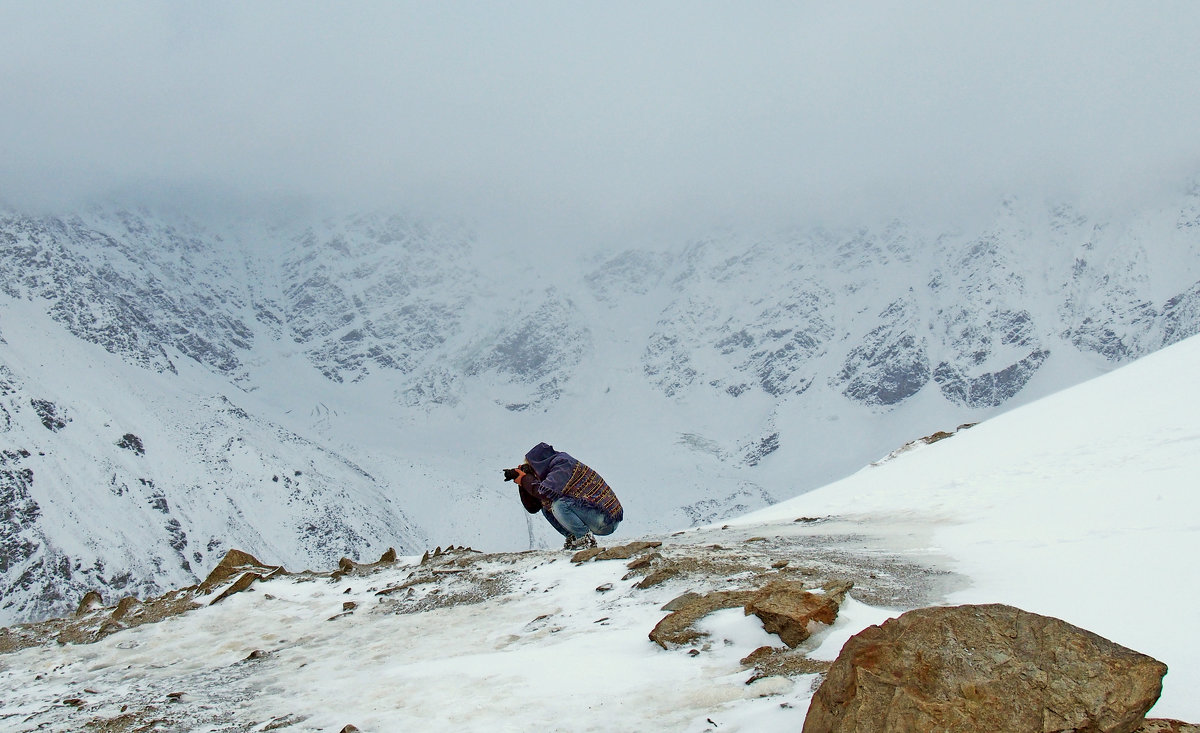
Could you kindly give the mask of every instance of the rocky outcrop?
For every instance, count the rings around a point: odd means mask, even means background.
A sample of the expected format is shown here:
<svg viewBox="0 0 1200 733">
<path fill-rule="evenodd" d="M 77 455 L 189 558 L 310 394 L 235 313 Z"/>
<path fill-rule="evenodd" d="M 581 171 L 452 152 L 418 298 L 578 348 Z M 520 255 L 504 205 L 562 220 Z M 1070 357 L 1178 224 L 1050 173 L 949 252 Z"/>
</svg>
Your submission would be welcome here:
<svg viewBox="0 0 1200 733">
<path fill-rule="evenodd" d="M 649 639 L 665 649 L 690 644 L 705 637 L 704 633 L 694 628 L 693 624 L 709 614 L 722 609 L 742 607 L 753 597 L 754 591 L 714 591 L 703 595 L 693 594 L 677 599 L 669 604 L 671 612 L 656 624 L 649 634 Z"/>
<path fill-rule="evenodd" d="M 1142 355 L 1158 347 L 1153 333 L 1161 316 L 1154 303 L 1146 297 L 1150 280 L 1148 255 L 1144 246 L 1135 240 L 1117 246 L 1105 232 L 1094 232 L 1094 236 L 1084 243 L 1072 269 L 1071 280 L 1065 285 L 1066 297 L 1061 307 L 1062 318 L 1066 327 L 1061 335 L 1083 353 L 1091 352 L 1117 363 Z"/>
<path fill-rule="evenodd" d="M 1166 302 L 1161 315 L 1163 323 L 1162 345 L 1167 346 L 1194 335 L 1200 332 L 1200 281 L 1189 289 L 1170 299 Z"/>
<path fill-rule="evenodd" d="M 848 582 L 832 584 L 818 594 L 795 582 L 775 581 L 756 593 L 745 605 L 747 615 L 753 614 L 761 620 L 766 631 L 778 635 L 787 646 L 794 648 L 807 639 L 821 625 L 831 626 L 836 619 L 840 606 L 852 584 Z"/>
<path fill-rule="evenodd" d="M 844 385 L 842 393 L 852 400 L 874 406 L 888 406 L 896 404 L 914 395 L 928 383 L 931 372 L 927 341 L 916 322 L 917 314 L 911 298 L 904 298 L 894 302 L 878 315 L 879 324 L 864 337 L 859 345 L 850 350 L 834 383 Z"/>
<path fill-rule="evenodd" d="M 703 638 L 705 634 L 694 627 L 695 623 L 708 614 L 721 609 L 742 607 L 746 615 L 755 615 L 761 620 L 766 631 L 777 635 L 789 648 L 794 648 L 809 637 L 819 625 L 831 625 L 836 619 L 840 605 L 852 584 L 848 582 L 831 584 L 821 592 L 813 592 L 803 581 L 787 580 L 773 580 L 760 589 L 716 591 L 705 594 L 688 593 L 663 607 L 672 612 L 662 619 L 649 634 L 650 639 L 665 649 L 692 643 Z"/>
<path fill-rule="evenodd" d="M 1166 665 L 1063 621 L 1002 605 L 921 608 L 863 631 L 848 640 L 813 699 L 803 729 L 807 733 L 955 730 L 961 733 L 1007 731 L 1082 731 L 1129 733 L 1136 730 L 1159 695 Z"/>
</svg>

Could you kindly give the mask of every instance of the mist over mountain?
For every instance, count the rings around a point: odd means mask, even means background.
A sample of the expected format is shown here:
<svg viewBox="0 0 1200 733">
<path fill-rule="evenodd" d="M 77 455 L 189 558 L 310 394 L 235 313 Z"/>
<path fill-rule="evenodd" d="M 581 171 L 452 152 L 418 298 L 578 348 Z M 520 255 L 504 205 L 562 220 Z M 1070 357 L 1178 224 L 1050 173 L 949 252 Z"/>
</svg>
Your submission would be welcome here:
<svg viewBox="0 0 1200 733">
<path fill-rule="evenodd" d="M 1084 380 L 1200 331 L 1200 185 L 1194 184 L 1130 212 L 1010 197 L 976 225 L 895 219 L 878 226 L 717 229 L 704 236 L 582 248 L 568 244 L 546 257 L 490 240 L 488 231 L 440 220 L 372 212 L 321 219 L 183 215 L 163 209 L 107 206 L 44 214 L 9 208 L 0 218 L 0 621 L 26 620 L 69 610 L 87 589 L 139 595 L 195 581 L 232 546 L 292 567 L 451 544 L 506 550 L 552 546 L 557 538 L 539 519 L 529 523 L 500 471 L 542 439 L 578 456 L 609 479 L 627 509 L 622 534 L 668 530 L 722 520 L 831 482 L 918 437 L 972 422 Z"/>
</svg>

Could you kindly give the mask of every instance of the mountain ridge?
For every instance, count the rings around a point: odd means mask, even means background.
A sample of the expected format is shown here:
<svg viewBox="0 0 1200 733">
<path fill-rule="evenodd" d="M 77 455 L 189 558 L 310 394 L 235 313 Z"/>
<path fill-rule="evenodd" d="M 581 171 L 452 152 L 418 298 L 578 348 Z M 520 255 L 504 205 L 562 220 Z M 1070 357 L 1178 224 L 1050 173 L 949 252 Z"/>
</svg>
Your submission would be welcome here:
<svg viewBox="0 0 1200 733">
<path fill-rule="evenodd" d="M 717 521 L 830 482 L 917 437 L 982 418 L 1090 377 L 1200 331 L 1200 185 L 1168 202 L 1113 221 L 1091 217 L 1072 207 L 1006 200 L 988 224 L 945 230 L 893 221 L 881 227 L 792 229 L 767 235 L 731 232 L 659 247 L 569 254 L 549 263 L 503 252 L 467 227 L 372 213 L 291 226 L 250 221 L 208 225 L 144 210 L 94 209 L 63 217 L 0 214 L 0 353 L 6 382 L 0 398 L 0 436 L 8 513 L 2 530 L 3 621 L 65 610 L 70 589 L 113 582 L 109 575 L 84 570 L 100 561 L 158 589 L 195 576 L 189 566 L 235 544 L 293 565 L 375 553 L 389 545 L 411 553 L 427 535 L 497 549 L 552 545 L 554 535 L 507 512 L 514 503 L 490 472 L 515 463 L 529 444 L 546 438 L 599 467 L 632 509 L 626 531 L 643 532 Z M 122 539 L 48 518 L 97 493 L 138 497 L 153 513 Z M 159 547 L 158 564 L 129 570 L 126 543 Z M 228 510 L 254 491 L 291 509 Z M 143 440 L 147 457 L 116 445 L 126 432 Z M 92 519 L 119 524 L 127 518 L 108 508 Z"/>
</svg>

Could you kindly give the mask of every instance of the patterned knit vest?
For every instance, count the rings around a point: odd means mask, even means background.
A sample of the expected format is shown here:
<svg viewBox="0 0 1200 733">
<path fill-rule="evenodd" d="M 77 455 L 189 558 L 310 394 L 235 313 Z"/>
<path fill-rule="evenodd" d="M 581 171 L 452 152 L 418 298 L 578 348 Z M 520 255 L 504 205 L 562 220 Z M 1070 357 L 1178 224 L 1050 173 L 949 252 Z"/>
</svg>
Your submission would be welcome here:
<svg viewBox="0 0 1200 733">
<path fill-rule="evenodd" d="M 604 480 L 593 470 L 581 462 L 577 462 L 571 477 L 564 488 L 563 494 L 602 510 L 612 521 L 620 521 L 623 517 L 623 509 L 615 494 Z"/>
</svg>

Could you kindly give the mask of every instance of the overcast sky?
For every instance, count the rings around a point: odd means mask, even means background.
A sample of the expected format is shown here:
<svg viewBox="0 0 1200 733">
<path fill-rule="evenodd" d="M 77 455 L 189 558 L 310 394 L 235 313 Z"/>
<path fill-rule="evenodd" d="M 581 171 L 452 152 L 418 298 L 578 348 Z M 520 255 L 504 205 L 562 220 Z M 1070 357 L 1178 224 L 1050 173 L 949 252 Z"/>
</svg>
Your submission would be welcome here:
<svg viewBox="0 0 1200 733">
<path fill-rule="evenodd" d="M 1200 2 L 800 2 L 716 3 L 690 2 L 249 2 L 73 3 L 0 0 L 0 200 L 57 203 L 113 191 L 215 191 L 246 200 L 298 195 L 349 206 L 390 207 L 541 227 L 665 225 L 685 220 L 770 221 L 850 218 L 914 211 L 936 215 L 1014 193 L 1065 195 L 1101 202 L 1139 198 L 1200 171 Z"/>
</svg>

